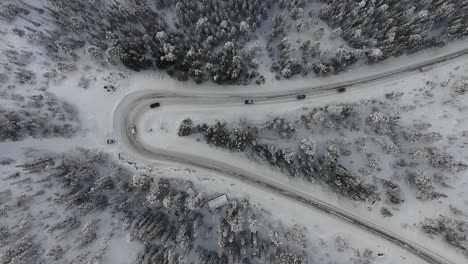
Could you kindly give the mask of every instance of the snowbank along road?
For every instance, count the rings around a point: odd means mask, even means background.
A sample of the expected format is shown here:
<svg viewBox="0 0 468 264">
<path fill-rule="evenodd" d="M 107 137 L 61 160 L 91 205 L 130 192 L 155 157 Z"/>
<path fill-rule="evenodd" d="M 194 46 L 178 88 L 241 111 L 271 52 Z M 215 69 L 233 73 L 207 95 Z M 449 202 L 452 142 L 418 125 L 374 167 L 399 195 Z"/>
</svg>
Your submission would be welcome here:
<svg viewBox="0 0 468 264">
<path fill-rule="evenodd" d="M 234 92 L 210 93 L 194 92 L 190 93 L 182 92 L 168 92 L 153 90 L 145 90 L 127 95 L 114 111 L 113 127 L 114 132 L 120 143 L 134 154 L 145 159 L 167 161 L 192 167 L 208 170 L 226 175 L 250 184 L 254 184 L 258 187 L 280 194 L 285 197 L 300 202 L 329 214 L 333 215 L 349 223 L 366 230 L 404 248 L 429 263 L 438 264 L 455 262 L 441 255 L 411 241 L 399 234 L 372 223 L 348 211 L 321 200 L 313 196 L 244 169 L 233 166 L 229 163 L 170 150 L 156 148 L 143 145 L 138 139 L 138 133 L 134 133 L 132 127 L 146 111 L 150 110 L 150 103 L 161 102 L 162 108 L 167 103 L 174 104 L 188 102 L 195 104 L 205 105 L 210 104 L 222 108 L 222 105 L 244 104 L 244 100 L 252 100 L 256 103 L 271 104 L 296 100 L 296 96 L 303 95 L 314 97 L 337 93 L 337 89 L 344 88 L 361 88 L 365 85 L 374 84 L 408 74 L 415 74 L 419 71 L 468 56 L 468 48 L 388 72 L 319 86 L 297 89 L 293 91 L 269 93 L 257 93 L 239 94 Z"/>
</svg>

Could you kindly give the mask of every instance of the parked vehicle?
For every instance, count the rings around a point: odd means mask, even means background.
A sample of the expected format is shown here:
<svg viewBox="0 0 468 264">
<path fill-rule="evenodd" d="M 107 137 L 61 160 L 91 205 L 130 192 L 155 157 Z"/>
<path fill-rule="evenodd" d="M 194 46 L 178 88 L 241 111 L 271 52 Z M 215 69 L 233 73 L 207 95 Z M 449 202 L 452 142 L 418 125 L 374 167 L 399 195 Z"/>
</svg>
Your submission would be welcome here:
<svg viewBox="0 0 468 264">
<path fill-rule="evenodd" d="M 297 100 L 304 100 L 306 97 L 306 95 L 297 95 Z"/>
<path fill-rule="evenodd" d="M 211 210 L 215 210 L 219 208 L 228 204 L 229 202 L 228 198 L 226 195 L 226 193 L 208 201 L 208 205 Z"/>
<path fill-rule="evenodd" d="M 432 65 L 425 65 L 427 66 L 423 66 L 419 68 L 418 69 L 419 72 L 424 72 L 432 70 L 434 66 Z"/>
<path fill-rule="evenodd" d="M 346 91 L 346 88 L 344 87 L 340 87 L 342 88 L 338 88 L 337 91 L 338 93 L 342 93 Z"/>
<path fill-rule="evenodd" d="M 254 104 L 254 101 L 252 100 L 245 100 L 245 104 Z"/>
<path fill-rule="evenodd" d="M 133 124 L 131 128 L 131 132 L 134 136 L 136 133 L 136 126 L 134 125 Z"/>
<path fill-rule="evenodd" d="M 153 102 L 150 106 L 150 108 L 156 108 L 160 106 L 160 103 L 158 102 L 154 103 Z"/>
</svg>

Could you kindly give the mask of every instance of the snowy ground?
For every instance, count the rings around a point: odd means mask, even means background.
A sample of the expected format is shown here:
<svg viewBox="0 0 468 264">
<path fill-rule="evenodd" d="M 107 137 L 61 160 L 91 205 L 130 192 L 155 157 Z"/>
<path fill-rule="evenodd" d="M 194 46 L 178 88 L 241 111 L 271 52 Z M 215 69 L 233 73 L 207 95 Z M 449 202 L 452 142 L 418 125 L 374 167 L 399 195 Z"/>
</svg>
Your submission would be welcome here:
<svg viewBox="0 0 468 264">
<path fill-rule="evenodd" d="M 160 164 L 148 166 L 137 162 L 138 173 L 149 173 L 155 177 L 168 177 L 181 180 L 189 180 L 193 182 L 195 190 L 208 192 L 212 198 L 218 194 L 225 193 L 231 198 L 238 197 L 247 198 L 255 206 L 263 209 L 263 217 L 270 219 L 281 219 L 281 226 L 290 227 L 307 228 L 302 232 L 309 242 L 308 249 L 316 263 L 344 263 L 364 261 L 363 255 L 366 248 L 372 251 L 370 260 L 375 260 L 371 263 L 424 263 L 386 241 L 377 240 L 365 232 L 358 230 L 350 230 L 348 225 L 293 202 L 286 201 L 282 198 L 259 190 L 253 187 L 229 179 L 219 175 Z M 28 180 L 19 184 L 3 178 L 5 183 L 0 191 L 3 195 L 8 190 L 14 190 L 11 199 L 20 201 L 20 195 L 27 197 L 28 207 L 21 212 L 16 212 L 13 204 L 6 199 L 1 200 L 10 208 L 3 217 L 6 221 L 1 224 L 12 228 L 8 231 L 13 233 L 17 232 L 13 222 L 17 219 L 34 223 L 32 227 L 26 229 L 28 234 L 37 236 L 42 239 L 41 246 L 47 250 L 58 243 L 48 233 L 39 231 L 41 226 L 53 225 L 69 215 L 76 212 L 70 208 L 65 210 L 62 205 L 53 203 L 43 197 L 39 199 L 32 195 L 41 187 L 39 183 L 28 184 Z M 130 263 L 139 250 L 140 246 L 138 242 L 129 242 L 125 234 L 119 228 L 119 222 L 110 218 L 110 214 L 107 210 L 88 215 L 79 219 L 84 222 L 90 219 L 100 219 L 98 241 L 94 245 L 105 250 L 99 263 Z M 60 244 L 64 249 L 71 247 L 71 251 L 66 255 L 65 259 L 69 259 L 81 254 L 85 254 L 90 247 L 76 248 L 73 241 L 81 236 L 78 232 L 72 232 L 67 239 L 61 239 Z M 39 148 L 29 153 L 25 157 L 15 156 L 18 160 L 11 165 L 16 165 L 22 160 L 29 160 L 50 152 L 46 149 Z M 105 243 L 102 239 L 110 230 L 105 227 L 107 223 L 111 225 L 114 238 Z M 9 175 L 19 170 L 13 167 L 1 166 L 2 175 Z M 14 182 L 19 182 L 27 176 L 40 177 L 39 175 L 29 174 L 20 171 L 21 175 Z M 55 184 L 54 190 L 58 193 L 62 192 L 59 186 Z M 49 215 L 51 210 L 55 212 L 42 220 L 41 215 Z M 279 208 L 278 201 L 284 206 Z M 90 250 L 92 256 L 96 252 Z M 27 215 L 32 215 L 29 221 Z M 304 215 L 304 211 L 311 212 Z M 11 159 L 11 154 L 6 156 Z M 27 186 L 34 188 L 24 188 Z M 247 195 L 242 193 L 251 193 Z"/>
<path fill-rule="evenodd" d="M 33 106 L 17 104 L 17 99 L 34 95 L 44 95 L 49 92 L 75 107 L 77 116 L 72 116 L 70 121 L 79 122 L 79 130 L 74 132 L 72 138 L 65 138 L 53 133 L 44 138 L 34 139 L 28 136 L 20 142 L 12 141 L 0 142 L 0 159 L 10 158 L 16 161 L 11 164 L 0 166 L 1 178 L 0 193 L 8 189 L 12 190 L 16 199 L 23 194 L 29 195 L 34 191 L 4 179 L 18 170 L 15 166 L 45 152 L 66 153 L 79 147 L 104 151 L 111 154 L 116 163 L 118 154 L 123 154 L 131 163 L 136 162 L 119 142 L 115 145 L 107 145 L 105 140 L 115 137 L 112 130 L 114 109 L 127 94 L 144 89 L 218 93 L 269 92 L 334 82 L 397 68 L 426 58 L 457 50 L 464 46 L 464 40 L 455 41 L 442 49 L 436 49 L 394 59 L 372 66 L 356 66 L 341 75 L 324 78 L 311 77 L 287 81 L 276 81 L 271 75 L 264 86 L 236 86 L 222 87 L 211 84 L 200 86 L 190 82 L 180 83 L 163 74 L 151 71 L 135 73 L 116 67 L 103 67 L 83 57 L 76 61 L 76 69 L 64 67 L 46 57 L 43 49 L 11 33 L 13 25 L 1 24 L 0 50 L 32 51 L 32 56 L 19 57 L 16 64 L 10 64 L 8 55 L 1 58 L 2 69 L 0 79 L 0 104 L 9 110 L 20 112 L 25 109 L 36 111 Z M 239 102 L 206 106 L 194 105 L 189 101 L 168 101 L 159 109 L 146 113 L 137 126 L 145 142 L 158 148 L 174 149 L 229 161 L 233 164 L 260 172 L 286 182 L 292 186 L 314 193 L 338 205 L 363 215 L 375 222 L 403 233 L 409 238 L 430 248 L 454 253 L 439 239 L 429 240 L 413 225 L 426 217 L 449 214 L 448 205 L 455 205 L 458 209 L 466 211 L 466 173 L 451 181 L 453 189 L 443 190 L 450 197 L 436 202 L 422 202 L 409 196 L 407 201 L 392 218 L 383 218 L 378 210 L 369 210 L 366 204 L 352 203 L 326 191 L 318 186 L 287 179 L 279 172 L 248 161 L 241 155 L 207 147 L 204 143 L 176 136 L 177 127 L 184 118 L 191 117 L 193 121 L 208 122 L 220 119 L 235 122 L 241 117 L 253 122 L 260 122 L 270 117 L 294 115 L 306 108 L 317 107 L 332 103 L 354 102 L 364 98 L 382 98 L 384 93 L 398 91 L 406 93 L 399 103 L 403 105 L 419 105 L 415 110 L 404 116 L 403 122 L 413 123 L 414 119 L 431 121 L 432 129 L 443 134 L 443 140 L 437 143 L 448 148 L 459 159 L 467 161 L 465 148 L 468 139 L 459 135 L 468 129 L 466 106 L 467 95 L 458 96 L 455 103 L 439 104 L 447 99 L 452 100 L 453 92 L 448 92 L 440 87 L 433 89 L 431 98 L 417 89 L 426 87 L 425 81 L 445 82 L 452 77 L 452 82 L 466 74 L 466 58 L 441 68 L 378 85 L 329 97 L 311 98 L 303 102 L 284 102 L 280 106 L 264 104 L 247 108 Z M 358 263 L 358 254 L 362 255 L 366 248 L 370 249 L 375 263 L 420 263 L 419 259 L 386 242 L 332 218 L 298 204 L 220 175 L 178 167 L 174 165 L 146 161 L 144 165 L 138 161 L 136 167 L 146 172 L 152 166 L 155 175 L 190 180 L 200 189 L 214 196 L 225 192 L 230 198 L 248 198 L 252 203 L 265 210 L 265 214 L 289 227 L 296 225 L 307 227 L 306 236 L 311 240 L 309 250 L 317 263 L 349 263 L 352 258 Z M 101 263 L 129 263 L 137 255 L 140 245 L 126 241 L 125 233 L 118 233 L 110 243 Z M 6 216 L 1 216 L 1 226 L 7 226 L 13 231 L 17 227 L 15 221 L 29 213 L 41 215 L 39 211 L 51 205 L 46 199 L 34 198 L 30 207 L 24 210 L 13 210 Z M 46 238 L 41 242 L 46 248 L 57 243 L 52 236 L 45 234 L 43 226 L 51 223 L 47 220 L 31 228 L 31 234 Z M 21 85 L 15 74 L 22 69 L 35 73 L 35 77 Z M 113 216 L 109 214 L 97 215 L 103 223 L 111 222 Z M 451 136 L 458 137 L 465 144 L 452 143 Z M 70 257 L 82 253 L 87 253 L 86 249 L 72 252 Z M 53 109 L 41 108 L 45 113 L 54 113 Z M 434 105 L 420 106 L 431 100 L 435 101 Z M 64 209 L 58 206 L 52 208 L 61 213 Z M 343 250 L 336 248 L 337 241 L 343 245 Z M 65 241 L 72 243 L 76 237 L 70 237 Z M 453 110 L 465 106 L 464 112 Z M 0 200 L 0 206 L 11 203 Z M 50 116 L 42 116 L 47 122 Z M 457 65 L 461 67 L 457 70 L 453 70 Z M 29 25 L 25 20 L 21 24 Z M 445 89 L 451 89 L 449 84 Z"/>
<path fill-rule="evenodd" d="M 113 146 L 105 144 L 105 139 L 113 137 L 111 129 L 113 110 L 119 102 L 127 93 L 150 87 L 143 77 L 147 73 L 137 74 L 121 73 L 111 70 L 94 71 L 83 66 L 63 80 L 51 81 L 49 90 L 64 100 L 76 106 L 79 112 L 81 130 L 73 139 L 26 139 L 21 142 L 1 142 L 2 155 L 19 160 L 23 160 L 23 153 L 37 148 L 46 150 L 51 147 L 54 151 L 66 151 L 79 147 L 86 147 L 118 153 L 125 150 L 119 148 L 119 144 Z M 164 175 L 190 179 L 197 178 L 195 182 L 200 188 L 215 189 L 217 193 L 227 193 L 229 197 L 247 197 L 254 203 L 260 204 L 275 217 L 289 226 L 297 224 L 307 227 L 310 233 L 313 251 L 319 256 L 319 263 L 325 263 L 331 259 L 339 263 L 347 262 L 357 253 L 350 248 L 361 250 L 368 247 L 375 254 L 380 253 L 384 255 L 375 259 L 375 263 L 418 263 L 418 260 L 383 241 L 377 243 L 374 237 L 365 238 L 369 235 L 354 229 L 350 230 L 347 225 L 297 204 L 269 194 L 264 194 L 252 187 L 247 186 L 219 175 L 214 175 L 204 172 L 190 172 L 165 164 Z M 210 156 L 215 156 L 225 160 L 231 160 L 234 164 L 259 170 L 258 166 L 226 152 L 207 148 L 204 144 L 175 137 L 176 128 L 181 120 L 189 116 L 195 121 L 207 121 L 219 119 L 221 114 L 210 106 L 205 109 L 197 105 L 181 104 L 174 102 L 144 116 L 138 130 L 143 132 L 153 128 L 153 132 L 142 135 L 148 142 L 158 147 L 176 148 L 185 147 L 184 151 L 192 151 L 198 154 L 205 153 Z M 381 96 L 383 92 L 396 91 L 395 86 L 401 87 L 397 91 L 411 92 L 412 87 L 424 84 L 424 78 L 433 78 L 431 72 L 422 74 L 420 79 L 409 78 L 390 83 L 382 90 L 381 86 L 360 91 L 351 91 L 342 95 L 319 98 L 319 103 L 312 99 L 299 104 L 295 102 L 282 104 L 280 108 L 267 104 L 246 108 L 236 103 L 224 108 L 222 116 L 223 120 L 236 120 L 241 117 L 245 117 L 252 121 L 261 121 L 267 116 L 274 116 L 278 114 L 292 113 L 304 107 L 311 107 L 336 102 L 354 101 L 365 96 Z M 445 246 L 424 239 L 408 220 L 412 217 L 420 219 L 430 214 L 422 212 L 418 215 L 413 206 L 400 207 L 400 212 L 390 220 L 382 218 L 376 209 L 370 212 L 364 206 L 351 204 L 325 192 L 316 186 L 307 186 L 307 190 L 320 194 L 337 204 L 367 215 L 370 219 L 399 230 L 401 224 L 410 223 L 405 232 L 406 236 L 420 242 L 430 248 L 445 248 Z M 122 252 L 122 247 L 129 249 L 127 242 L 117 240 L 118 245 L 111 246 L 102 263 L 114 263 L 111 257 L 117 256 L 111 252 Z M 171 80 L 157 78 L 158 83 L 151 88 L 170 89 L 182 89 Z M 351 247 L 343 252 L 337 253 L 335 244 L 338 237 L 344 238 Z M 86 89 L 77 86 L 82 76 L 96 80 Z M 263 167 L 262 172 L 272 175 L 277 175 L 278 179 L 284 179 L 279 173 Z M 457 131 L 451 130 L 451 133 L 457 133 L 465 128 L 467 123 L 462 120 Z M 118 88 L 113 92 L 107 92 L 103 87 L 110 84 Z M 421 210 L 430 211 L 428 207 L 415 200 Z M 289 183 L 297 187 L 303 183 L 290 181 Z M 11 172 L 12 168 L 7 167 L 6 172 Z M 19 90 L 27 94 L 29 90 Z M 304 210 L 309 212 L 305 218 Z M 446 71 L 454 67 L 452 64 Z M 280 201 L 282 206 L 277 206 Z"/>
<path fill-rule="evenodd" d="M 449 43 L 442 48 L 437 48 L 425 50 L 411 55 L 403 55 L 397 58 L 391 58 L 374 65 L 352 65 L 348 71 L 339 74 L 325 77 L 311 76 L 306 76 L 301 78 L 286 80 L 276 80 L 272 77 L 266 79 L 265 85 L 256 86 L 246 85 L 236 85 L 222 86 L 212 83 L 206 83 L 199 85 L 192 82 L 178 82 L 172 79 L 167 75 L 150 71 L 132 74 L 127 84 L 126 88 L 139 89 L 155 89 L 188 91 L 196 93 L 199 92 L 244 94 L 247 92 L 271 92 L 293 90 L 313 86 L 323 85 L 331 83 L 344 81 L 375 74 L 383 73 L 411 65 L 419 61 L 423 61 L 437 56 L 441 56 L 464 49 L 466 46 L 466 39 L 460 39 Z M 461 57 L 460 60 L 465 60 Z"/>
<path fill-rule="evenodd" d="M 436 217 L 440 215 L 453 215 L 450 205 L 467 213 L 467 197 L 465 191 L 467 171 L 456 173 L 448 179 L 449 188 L 440 189 L 449 197 L 433 201 L 423 201 L 416 199 L 414 192 L 411 188 L 403 186 L 406 200 L 402 206 L 396 207 L 392 218 L 382 217 L 378 209 L 385 204 L 383 200 L 372 205 L 345 201 L 312 184 L 289 178 L 285 178 L 277 172 L 253 162 L 240 153 L 233 153 L 207 146 L 202 137 L 198 136 L 199 142 L 195 141 L 196 137 L 182 138 L 177 136 L 178 125 L 186 118 L 191 118 L 194 124 L 203 123 L 211 124 L 216 121 L 226 121 L 231 125 L 242 119 L 254 124 L 263 122 L 278 116 L 288 119 L 292 116 L 298 116 L 315 107 L 319 108 L 330 104 L 358 102 L 365 99 L 386 100 L 384 94 L 393 92 L 405 94 L 395 104 L 400 107 L 401 125 L 409 128 L 424 121 L 433 125 L 428 131 L 439 132 L 443 138 L 433 144 L 453 155 L 456 160 L 467 161 L 466 148 L 468 141 L 463 132 L 468 130 L 468 123 L 467 95 L 457 94 L 453 87 L 455 82 L 466 77 L 468 72 L 465 60 L 461 60 L 424 73 L 409 76 L 396 80 L 350 91 L 343 94 L 329 97 L 311 98 L 306 101 L 283 103 L 279 105 L 260 104 L 255 106 L 240 106 L 233 103 L 222 106 L 218 105 L 194 105 L 187 101 L 181 102 L 161 101 L 163 107 L 145 112 L 141 117 L 137 126 L 141 142 L 159 149 L 167 149 L 197 155 L 205 156 L 215 160 L 225 161 L 273 178 L 304 191 L 309 191 L 340 206 L 351 210 L 370 219 L 374 222 L 405 234 L 405 236 L 430 248 L 452 251 L 440 238 L 429 239 L 419 230 L 418 223 L 428 217 Z M 391 167 L 386 167 L 384 159 L 382 170 L 378 172 L 378 178 L 390 179 L 393 174 Z"/>
<path fill-rule="evenodd" d="M 26 139 L 21 142 L 1 142 L 4 155 L 22 160 L 23 152 L 37 148 L 47 149 L 51 147 L 55 151 L 67 151 L 76 147 L 86 147 L 118 153 L 122 151 L 118 143 L 114 146 L 105 144 L 105 139 L 113 138 L 112 129 L 113 110 L 124 96 L 130 92 L 150 87 L 166 90 L 184 88 L 167 79 L 159 79 L 155 87 L 155 78 L 151 77 L 151 86 L 144 77 L 147 73 L 135 74 L 106 70 L 95 71 L 84 66 L 64 79 L 51 82 L 48 90 L 76 106 L 79 111 L 79 117 L 82 130 L 72 139 Z M 232 161 L 232 164 L 251 168 L 284 179 L 281 174 L 268 168 L 262 168 L 230 153 L 219 150 L 207 148 L 206 145 L 176 136 L 176 129 L 181 120 L 189 116 L 195 121 L 206 122 L 219 119 L 235 121 L 243 117 L 251 121 L 261 121 L 270 116 L 293 114 L 301 109 L 341 102 L 352 102 L 362 98 L 379 97 L 388 92 L 397 91 L 413 94 L 413 87 L 424 87 L 425 81 L 439 78 L 442 82 L 456 64 L 439 69 L 440 75 L 434 76 L 434 71 L 422 73 L 416 78 L 412 76 L 386 84 L 349 92 L 331 97 L 322 97 L 301 102 L 282 103 L 281 107 L 265 104 L 247 108 L 236 102 L 229 106 L 223 105 L 223 112 L 214 111 L 212 106 L 191 105 L 188 101 L 182 105 L 178 102 L 169 102 L 159 109 L 145 114 L 142 118 L 142 123 L 138 125 L 139 131 L 147 131 L 152 128 L 153 132 L 140 134 L 145 140 L 159 148 L 164 147 L 184 150 Z M 344 237 L 353 248 L 369 248 L 376 254 L 381 252 L 385 255 L 376 259 L 375 263 L 418 263 L 418 259 L 413 259 L 405 252 L 394 254 L 400 250 L 382 241 L 376 245 L 375 238 L 361 239 L 369 235 L 356 230 L 352 230 L 346 225 L 296 204 L 282 200 L 282 198 L 264 194 L 255 189 L 224 177 L 203 172 L 189 172 L 175 168 L 171 165 L 166 165 L 168 176 L 200 179 L 199 188 L 216 189 L 219 194 L 225 192 L 231 197 L 247 197 L 253 202 L 260 204 L 276 218 L 281 219 L 285 225 L 299 224 L 308 227 L 314 242 L 313 246 L 323 261 L 330 258 L 340 263 L 345 262 L 355 253 L 350 249 L 337 255 L 335 245 L 336 237 Z M 365 215 L 377 223 L 399 230 L 404 225 L 406 236 L 430 248 L 452 250 L 445 246 L 422 237 L 416 227 L 412 227 L 414 220 L 434 215 L 432 208 L 417 200 L 410 202 L 421 208 L 421 212 L 414 211 L 414 205 L 408 203 L 391 219 L 383 219 L 377 209 L 369 212 L 362 204 L 352 204 L 324 191 L 316 186 L 306 186 L 305 189 L 321 195 L 336 204 Z M 448 125 L 458 118 L 460 123 L 455 129 L 445 130 L 449 134 L 457 134 L 466 128 L 465 119 L 461 116 L 446 120 Z M 77 86 L 83 76 L 95 81 L 86 89 Z M 413 98 L 404 96 L 401 103 L 412 104 Z M 104 89 L 104 85 L 113 85 L 117 91 L 109 92 Z M 291 185 L 299 188 L 304 183 L 287 180 Z M 462 195 L 461 191 L 462 187 L 454 189 L 453 194 Z M 312 211 L 304 217 L 304 210 Z M 119 247 L 112 246 L 112 250 L 118 251 Z M 280 200 L 284 206 L 276 206 Z M 463 186 L 461 181 L 456 186 Z M 439 206 L 446 211 L 446 206 Z M 416 114 L 424 114 L 423 110 Z M 462 203 L 464 199 L 456 199 Z"/>
</svg>

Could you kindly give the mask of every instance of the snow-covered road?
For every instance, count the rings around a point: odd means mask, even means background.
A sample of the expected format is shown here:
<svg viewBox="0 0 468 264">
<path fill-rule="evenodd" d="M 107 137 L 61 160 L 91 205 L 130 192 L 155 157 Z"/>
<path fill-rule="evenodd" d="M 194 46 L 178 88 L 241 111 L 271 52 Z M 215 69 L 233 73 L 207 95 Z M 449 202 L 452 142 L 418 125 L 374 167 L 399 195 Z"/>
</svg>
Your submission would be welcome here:
<svg viewBox="0 0 468 264">
<path fill-rule="evenodd" d="M 287 198 L 304 203 L 312 207 L 337 217 L 355 226 L 366 230 L 406 249 L 429 263 L 456 263 L 458 262 L 435 252 L 409 240 L 402 235 L 375 224 L 351 212 L 335 206 L 312 195 L 308 194 L 244 168 L 236 167 L 223 160 L 196 155 L 145 145 L 137 133 L 132 133 L 131 127 L 138 122 L 144 113 L 150 109 L 149 104 L 156 102 L 160 102 L 162 106 L 167 105 L 182 105 L 187 103 L 203 106 L 208 105 L 213 108 L 231 106 L 242 106 L 246 99 L 254 100 L 256 104 L 274 104 L 295 101 L 297 95 L 305 95 L 310 98 L 335 94 L 337 89 L 344 87 L 354 89 L 363 88 L 369 85 L 388 81 L 409 74 L 417 74 L 422 67 L 441 65 L 448 62 L 467 57 L 468 49 L 464 49 L 456 52 L 435 58 L 396 70 L 355 79 L 342 81 L 314 87 L 296 89 L 295 91 L 264 93 L 246 93 L 226 92 L 221 93 L 185 92 L 170 92 L 150 90 L 146 90 L 133 93 L 125 97 L 115 110 L 113 122 L 115 135 L 123 146 L 139 157 L 151 160 L 162 160 L 221 173 L 250 184 L 254 184 L 259 187 L 282 195 Z"/>
</svg>

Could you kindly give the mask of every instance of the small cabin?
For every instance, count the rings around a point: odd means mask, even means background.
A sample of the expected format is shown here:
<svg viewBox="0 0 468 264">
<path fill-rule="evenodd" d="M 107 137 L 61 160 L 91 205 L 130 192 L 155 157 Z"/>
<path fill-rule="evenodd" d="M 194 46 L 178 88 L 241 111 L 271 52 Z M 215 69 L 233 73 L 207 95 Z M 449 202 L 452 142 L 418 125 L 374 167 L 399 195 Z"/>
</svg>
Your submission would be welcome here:
<svg viewBox="0 0 468 264">
<path fill-rule="evenodd" d="M 219 196 L 208 201 L 208 205 L 211 210 L 214 210 L 223 206 L 229 203 L 229 201 L 226 195 L 224 193 L 223 195 Z"/>
</svg>

